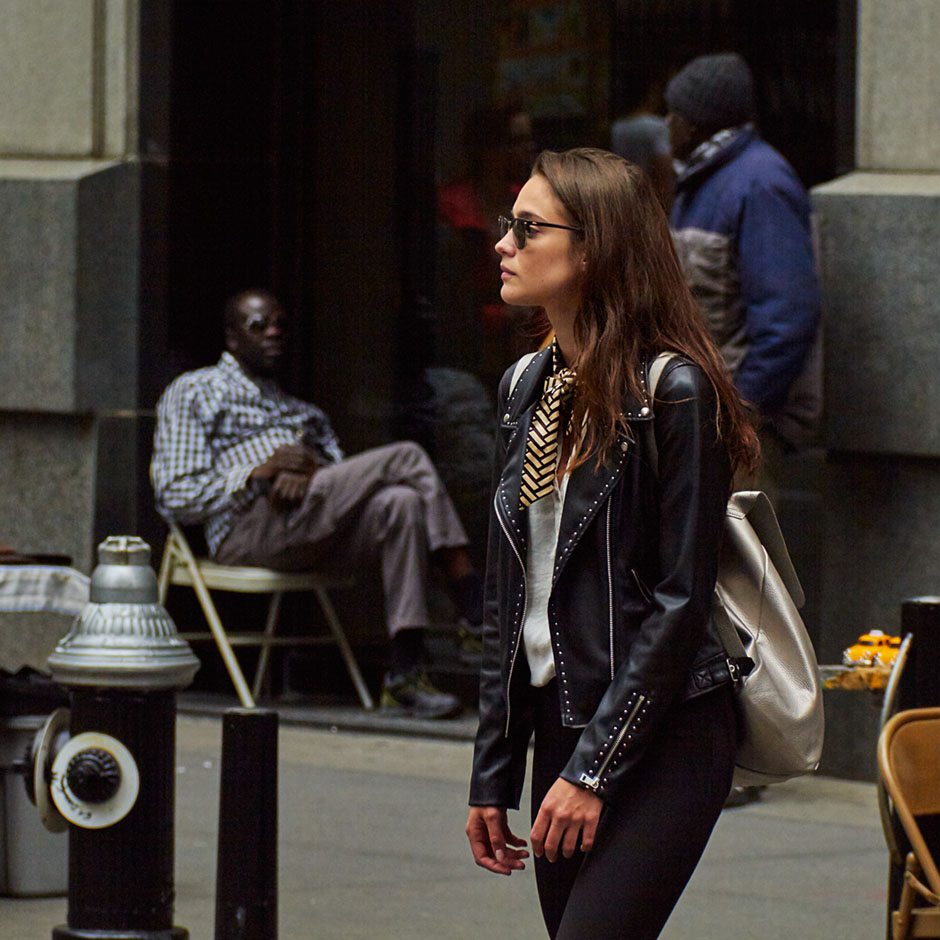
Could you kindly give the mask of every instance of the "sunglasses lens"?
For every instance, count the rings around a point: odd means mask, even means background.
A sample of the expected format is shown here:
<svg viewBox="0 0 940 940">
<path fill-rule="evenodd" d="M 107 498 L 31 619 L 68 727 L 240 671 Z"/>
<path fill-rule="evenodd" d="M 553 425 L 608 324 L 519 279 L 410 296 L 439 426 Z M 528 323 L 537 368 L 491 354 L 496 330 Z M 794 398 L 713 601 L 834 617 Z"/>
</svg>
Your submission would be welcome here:
<svg viewBox="0 0 940 940">
<path fill-rule="evenodd" d="M 526 220 L 518 218 L 510 218 L 498 216 L 498 225 L 500 237 L 502 239 L 511 228 L 517 248 L 521 249 L 525 246 L 526 236 Z"/>
</svg>

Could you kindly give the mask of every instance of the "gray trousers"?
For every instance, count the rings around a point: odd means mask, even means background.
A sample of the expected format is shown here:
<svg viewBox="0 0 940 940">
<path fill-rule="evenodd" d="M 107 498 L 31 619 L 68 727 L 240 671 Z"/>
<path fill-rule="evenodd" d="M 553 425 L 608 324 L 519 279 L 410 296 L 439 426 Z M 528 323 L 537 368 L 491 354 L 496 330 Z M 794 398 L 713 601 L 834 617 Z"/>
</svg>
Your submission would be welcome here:
<svg viewBox="0 0 940 940">
<path fill-rule="evenodd" d="M 380 561 L 388 629 L 391 636 L 401 629 L 426 627 L 429 622 L 427 606 L 427 554 L 442 548 L 466 546 L 468 540 L 454 507 L 430 459 L 421 447 L 411 442 L 401 442 L 369 450 L 332 465 L 323 466 L 314 474 L 301 505 L 289 511 L 278 511 L 262 496 L 240 515 L 217 553 L 217 560 L 226 564 L 258 565 L 286 571 L 314 570 L 334 574 L 354 574 L 362 564 Z"/>
</svg>

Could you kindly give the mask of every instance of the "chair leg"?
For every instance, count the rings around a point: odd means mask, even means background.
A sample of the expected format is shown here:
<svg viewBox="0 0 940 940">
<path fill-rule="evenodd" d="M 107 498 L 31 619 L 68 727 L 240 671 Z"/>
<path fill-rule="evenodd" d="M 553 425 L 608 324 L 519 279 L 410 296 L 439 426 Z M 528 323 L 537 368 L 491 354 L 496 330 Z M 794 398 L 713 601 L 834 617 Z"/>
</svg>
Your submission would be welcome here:
<svg viewBox="0 0 940 940">
<path fill-rule="evenodd" d="M 361 675 L 357 662 L 338 617 L 327 592 L 323 587 L 317 587 L 315 592 L 335 640 L 341 652 L 349 674 L 355 686 L 363 707 L 367 710 L 372 710 L 374 706 L 373 700 Z"/>
<path fill-rule="evenodd" d="M 158 577 L 158 601 L 161 605 L 165 604 L 173 566 L 173 537 L 171 533 L 167 538 L 162 557 Z"/>
<path fill-rule="evenodd" d="M 243 707 L 254 708 L 255 704 L 228 638 L 204 580 L 199 570 L 198 564 L 188 544 L 182 539 L 178 544 L 180 554 L 190 573 L 194 588 L 218 649 Z"/>
<path fill-rule="evenodd" d="M 259 657 L 252 688 L 252 695 L 256 701 L 260 698 L 268 667 L 270 648 L 270 644 L 263 641 L 260 647 Z M 264 631 L 264 639 L 269 640 L 274 637 L 279 616 L 282 592 L 273 592 L 269 606 Z"/>
<path fill-rule="evenodd" d="M 205 616 L 214 637 L 215 641 L 237 693 L 243 707 L 248 708 L 255 708 L 255 702 L 249 690 L 243 674 L 207 588 L 199 581 L 195 581 L 194 586 Z"/>
<path fill-rule="evenodd" d="M 898 907 L 892 918 L 893 934 L 893 940 L 906 940 L 910 932 L 914 899 L 914 892 L 908 877 L 911 871 L 912 865 L 916 864 L 912 852 L 907 859 L 905 875 Z"/>
</svg>

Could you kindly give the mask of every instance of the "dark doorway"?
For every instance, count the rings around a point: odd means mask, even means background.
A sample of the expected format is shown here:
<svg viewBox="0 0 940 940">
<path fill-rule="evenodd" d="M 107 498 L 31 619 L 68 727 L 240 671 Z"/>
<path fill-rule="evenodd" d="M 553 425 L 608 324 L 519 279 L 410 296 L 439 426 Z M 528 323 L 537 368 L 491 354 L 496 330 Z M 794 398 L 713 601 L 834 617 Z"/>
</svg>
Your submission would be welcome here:
<svg viewBox="0 0 940 940">
<path fill-rule="evenodd" d="M 413 140 L 401 132 L 403 108 L 413 107 L 412 84 L 428 72 L 414 69 L 409 4 L 390 0 L 349 0 L 340 5 L 313 0 L 202 0 L 198 4 L 179 0 L 170 4 L 167 157 L 166 296 L 169 355 L 163 366 L 166 381 L 182 370 L 215 362 L 222 344 L 221 309 L 226 297 L 248 286 L 272 288 L 294 315 L 288 385 L 301 396 L 318 401 L 334 418 L 343 441 L 351 451 L 388 438 L 390 400 L 394 397 L 403 308 L 402 227 L 413 223 L 401 211 L 400 189 L 420 171 L 409 148 L 409 165 L 402 171 L 402 150 Z"/>
</svg>

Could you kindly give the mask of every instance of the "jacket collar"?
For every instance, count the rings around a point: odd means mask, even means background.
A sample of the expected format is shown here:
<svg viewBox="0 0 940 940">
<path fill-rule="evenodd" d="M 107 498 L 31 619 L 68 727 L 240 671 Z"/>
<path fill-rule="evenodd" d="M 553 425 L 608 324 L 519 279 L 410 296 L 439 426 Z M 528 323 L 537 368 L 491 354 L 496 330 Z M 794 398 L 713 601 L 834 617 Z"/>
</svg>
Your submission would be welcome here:
<svg viewBox="0 0 940 940">
<path fill-rule="evenodd" d="M 632 427 L 632 442 L 623 436 L 606 464 L 598 467 L 596 460 L 590 458 L 573 471 L 568 482 L 559 533 L 553 579 L 554 583 L 587 527 L 604 504 L 610 492 L 622 475 L 628 454 L 641 438 L 641 425 L 653 419 L 653 413 L 647 390 L 648 362 L 639 367 L 638 377 L 644 390 L 643 399 L 629 403 L 625 416 Z M 503 470 L 494 497 L 496 510 L 506 535 L 514 545 L 524 564 L 527 552 L 528 528 L 524 511 L 519 508 L 522 469 L 528 432 L 536 406 L 541 396 L 545 379 L 552 371 L 551 348 L 538 352 L 519 378 L 504 408 L 503 426 L 513 428 L 508 442 Z"/>
<path fill-rule="evenodd" d="M 681 190 L 696 187 L 715 171 L 735 158 L 756 138 L 757 132 L 753 124 L 748 123 L 737 128 L 728 129 L 719 132 L 698 148 L 689 163 L 679 174 L 676 186 Z"/>
<path fill-rule="evenodd" d="M 553 370 L 552 350 L 550 346 L 537 352 L 523 371 L 506 403 L 503 416 L 503 423 L 508 425 L 520 423 L 527 415 L 531 420 L 531 413 L 542 395 L 545 381 Z M 648 371 L 650 362 L 647 362 L 638 367 L 637 374 L 643 393 L 642 397 L 628 402 L 625 415 L 628 421 L 644 421 L 652 418 L 652 411 L 647 388 Z"/>
</svg>

